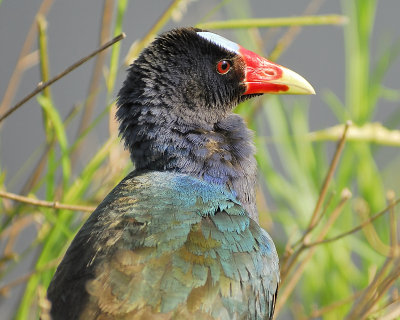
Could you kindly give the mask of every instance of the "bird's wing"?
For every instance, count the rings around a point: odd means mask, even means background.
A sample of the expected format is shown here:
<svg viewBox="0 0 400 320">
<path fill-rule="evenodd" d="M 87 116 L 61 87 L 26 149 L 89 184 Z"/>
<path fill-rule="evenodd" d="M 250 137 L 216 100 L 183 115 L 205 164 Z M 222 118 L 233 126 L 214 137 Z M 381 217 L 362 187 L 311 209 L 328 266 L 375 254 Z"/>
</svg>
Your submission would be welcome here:
<svg viewBox="0 0 400 320">
<path fill-rule="evenodd" d="M 222 319 L 248 319 L 268 318 L 272 315 L 279 276 L 277 255 L 269 235 L 250 219 L 234 196 L 221 187 L 212 185 L 186 175 L 156 172 L 127 177 L 116 187 L 93 214 L 72 243 L 49 288 L 49 297 L 54 305 L 53 314 L 68 314 L 68 308 L 76 308 L 77 312 L 68 316 L 83 319 L 167 319 L 171 318 Z"/>
</svg>

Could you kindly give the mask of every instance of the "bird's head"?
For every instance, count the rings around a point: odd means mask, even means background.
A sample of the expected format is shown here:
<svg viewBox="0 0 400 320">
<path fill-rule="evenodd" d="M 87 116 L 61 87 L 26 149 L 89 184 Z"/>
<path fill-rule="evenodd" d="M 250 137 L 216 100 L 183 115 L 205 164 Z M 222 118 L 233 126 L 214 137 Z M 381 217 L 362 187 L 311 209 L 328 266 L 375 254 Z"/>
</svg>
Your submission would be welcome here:
<svg viewBox="0 0 400 320">
<path fill-rule="evenodd" d="M 173 30 L 165 33 L 156 38 L 141 54 L 131 66 L 123 86 L 119 94 L 117 118 L 119 118 L 121 134 L 126 138 L 133 126 L 140 125 L 140 119 L 153 116 L 159 120 L 163 118 L 166 124 L 173 122 L 184 123 L 187 119 L 193 126 L 212 125 L 227 115 L 239 102 L 252 96 L 266 93 L 275 94 L 314 94 L 314 89 L 305 79 L 296 73 L 284 67 L 269 61 L 233 42 L 213 33 L 193 28 L 182 28 Z"/>
</svg>

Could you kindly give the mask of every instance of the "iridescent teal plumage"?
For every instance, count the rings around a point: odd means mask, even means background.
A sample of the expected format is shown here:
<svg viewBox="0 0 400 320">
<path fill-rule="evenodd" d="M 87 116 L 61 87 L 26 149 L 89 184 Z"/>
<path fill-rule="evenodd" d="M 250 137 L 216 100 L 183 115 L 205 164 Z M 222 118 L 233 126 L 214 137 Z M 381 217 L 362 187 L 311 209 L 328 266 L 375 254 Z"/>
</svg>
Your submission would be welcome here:
<svg viewBox="0 0 400 320">
<path fill-rule="evenodd" d="M 106 319 L 154 319 L 167 317 L 193 319 L 264 319 L 263 315 L 272 314 L 274 299 L 279 279 L 275 247 L 269 236 L 245 212 L 237 199 L 222 186 L 214 185 L 183 174 L 163 172 L 149 172 L 139 175 L 131 174 L 116 187 L 96 210 L 73 242 L 67 254 L 77 264 L 70 266 L 61 264 L 59 274 L 69 274 L 66 278 L 53 279 L 67 292 L 69 286 L 74 286 L 82 271 L 93 265 L 94 278 L 84 285 L 90 295 L 81 301 L 81 319 L 94 319 L 101 314 Z M 83 244 L 88 245 L 92 248 L 89 261 L 80 256 Z M 70 319 L 75 318 L 76 314 L 69 314 Z M 62 270 L 64 265 L 71 270 Z"/>
</svg>

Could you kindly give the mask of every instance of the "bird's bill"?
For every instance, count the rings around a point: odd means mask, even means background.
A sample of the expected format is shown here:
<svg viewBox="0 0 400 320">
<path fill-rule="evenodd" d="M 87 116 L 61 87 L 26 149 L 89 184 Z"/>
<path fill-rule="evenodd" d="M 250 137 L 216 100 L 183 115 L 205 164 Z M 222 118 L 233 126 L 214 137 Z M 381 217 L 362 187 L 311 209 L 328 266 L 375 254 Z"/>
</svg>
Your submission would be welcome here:
<svg viewBox="0 0 400 320">
<path fill-rule="evenodd" d="M 274 63 L 240 46 L 239 53 L 245 61 L 246 67 L 245 78 L 244 82 L 246 89 L 243 95 L 268 93 L 271 94 L 315 94 L 315 91 L 308 81 L 298 74 L 296 72 Z"/>
</svg>

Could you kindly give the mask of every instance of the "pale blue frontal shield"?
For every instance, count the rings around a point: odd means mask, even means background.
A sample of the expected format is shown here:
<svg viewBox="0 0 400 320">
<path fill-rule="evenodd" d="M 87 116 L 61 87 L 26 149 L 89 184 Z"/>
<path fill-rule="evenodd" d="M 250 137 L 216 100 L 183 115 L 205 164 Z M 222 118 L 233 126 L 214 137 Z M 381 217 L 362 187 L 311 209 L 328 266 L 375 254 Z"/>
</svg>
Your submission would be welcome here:
<svg viewBox="0 0 400 320">
<path fill-rule="evenodd" d="M 239 53 L 239 45 L 219 35 L 209 32 L 197 32 L 197 34 L 203 38 L 224 48 L 235 53 Z"/>
</svg>

